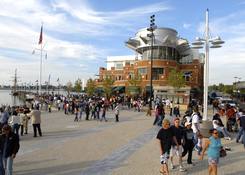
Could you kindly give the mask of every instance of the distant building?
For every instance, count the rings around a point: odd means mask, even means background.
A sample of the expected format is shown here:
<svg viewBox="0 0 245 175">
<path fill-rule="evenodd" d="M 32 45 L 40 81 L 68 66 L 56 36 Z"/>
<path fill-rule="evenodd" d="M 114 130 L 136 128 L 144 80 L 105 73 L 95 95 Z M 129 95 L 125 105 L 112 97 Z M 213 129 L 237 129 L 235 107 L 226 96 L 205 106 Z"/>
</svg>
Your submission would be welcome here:
<svg viewBox="0 0 245 175">
<path fill-rule="evenodd" d="M 158 28 L 154 31 L 153 58 L 152 74 L 154 97 L 167 98 L 177 103 L 178 100 L 180 104 L 186 104 L 189 102 L 190 96 L 200 91 L 203 85 L 203 56 L 196 51 L 194 51 L 190 48 L 187 40 L 179 37 L 174 29 L 166 28 Z M 98 86 L 102 85 L 101 83 L 107 75 L 115 81 L 114 86 L 118 89 L 124 89 L 126 94 L 131 95 L 130 90 L 135 89 L 130 86 L 129 80 L 134 78 L 137 75 L 141 77 L 141 82 L 140 86 L 142 95 L 149 98 L 150 86 L 150 80 L 151 40 L 147 35 L 150 32 L 145 28 L 140 30 L 136 33 L 135 37 L 131 38 L 126 42 L 126 46 L 135 51 L 136 55 L 132 56 L 123 56 L 107 57 L 107 68 L 100 67 L 99 73 Z M 186 86 L 175 91 L 176 90 L 167 83 L 168 76 L 171 69 L 175 69 L 182 72 L 186 82 Z"/>
</svg>

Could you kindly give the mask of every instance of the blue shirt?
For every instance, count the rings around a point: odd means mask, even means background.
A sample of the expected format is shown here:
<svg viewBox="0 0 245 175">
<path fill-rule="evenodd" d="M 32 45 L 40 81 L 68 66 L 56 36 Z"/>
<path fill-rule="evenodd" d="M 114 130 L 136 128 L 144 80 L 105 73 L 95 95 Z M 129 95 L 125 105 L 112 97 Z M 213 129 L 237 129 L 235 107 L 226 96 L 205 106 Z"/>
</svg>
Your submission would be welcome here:
<svg viewBox="0 0 245 175">
<path fill-rule="evenodd" d="M 209 145 L 207 155 L 208 153 L 208 157 L 215 158 L 219 158 L 220 156 L 220 151 L 222 144 L 221 146 L 221 142 L 220 138 L 215 139 L 212 135 L 209 139 L 210 140 L 210 144 Z"/>
</svg>

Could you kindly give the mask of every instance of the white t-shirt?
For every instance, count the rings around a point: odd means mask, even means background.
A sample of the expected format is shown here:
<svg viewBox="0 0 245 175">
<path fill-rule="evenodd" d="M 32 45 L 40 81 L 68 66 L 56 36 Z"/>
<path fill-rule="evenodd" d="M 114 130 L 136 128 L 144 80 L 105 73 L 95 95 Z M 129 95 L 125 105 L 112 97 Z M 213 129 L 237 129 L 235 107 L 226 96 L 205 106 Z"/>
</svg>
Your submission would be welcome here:
<svg viewBox="0 0 245 175">
<path fill-rule="evenodd" d="M 199 116 L 195 113 L 193 114 L 192 115 L 192 128 L 194 133 L 195 133 L 199 132 L 197 131 L 201 129 L 200 128 Z M 196 126 L 197 123 L 197 128 Z"/>
<path fill-rule="evenodd" d="M 215 129 L 216 129 L 220 126 L 216 123 L 219 122 L 217 120 L 213 120 L 212 122 L 214 130 Z"/>
</svg>

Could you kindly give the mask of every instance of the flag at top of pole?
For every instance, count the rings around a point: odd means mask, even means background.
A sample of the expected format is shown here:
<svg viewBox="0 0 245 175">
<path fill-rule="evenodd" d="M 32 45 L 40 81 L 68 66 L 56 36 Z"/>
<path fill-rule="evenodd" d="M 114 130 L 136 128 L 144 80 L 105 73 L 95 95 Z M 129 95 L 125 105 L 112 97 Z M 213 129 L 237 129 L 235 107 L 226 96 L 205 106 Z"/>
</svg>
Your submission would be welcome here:
<svg viewBox="0 0 245 175">
<path fill-rule="evenodd" d="M 43 26 L 42 24 L 41 28 L 39 40 L 38 44 L 40 44 L 38 45 L 42 44 L 43 36 Z"/>
</svg>

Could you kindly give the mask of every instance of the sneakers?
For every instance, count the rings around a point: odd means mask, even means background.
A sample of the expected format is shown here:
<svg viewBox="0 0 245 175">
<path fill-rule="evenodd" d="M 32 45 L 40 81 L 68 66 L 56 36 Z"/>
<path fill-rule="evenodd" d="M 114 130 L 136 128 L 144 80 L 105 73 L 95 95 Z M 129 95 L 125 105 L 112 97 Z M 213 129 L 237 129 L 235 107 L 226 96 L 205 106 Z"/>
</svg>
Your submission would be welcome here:
<svg viewBox="0 0 245 175">
<path fill-rule="evenodd" d="M 196 165 L 193 163 L 188 163 L 187 165 L 191 167 L 194 167 Z"/>
<path fill-rule="evenodd" d="M 170 168 L 173 169 L 175 168 L 173 164 L 171 162 L 170 164 Z"/>
<path fill-rule="evenodd" d="M 180 165 L 179 171 L 181 172 L 185 172 L 187 170 L 181 166 Z"/>
<path fill-rule="evenodd" d="M 231 138 L 229 137 L 224 137 L 225 140 L 231 140 Z"/>
</svg>

